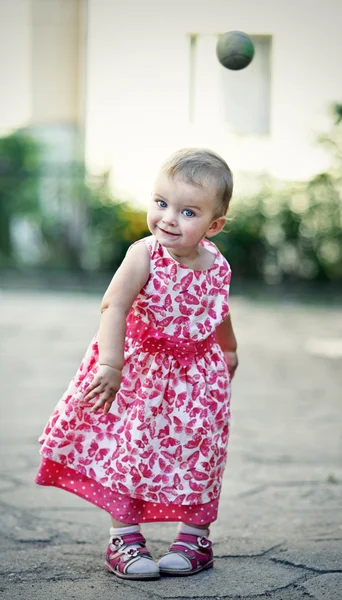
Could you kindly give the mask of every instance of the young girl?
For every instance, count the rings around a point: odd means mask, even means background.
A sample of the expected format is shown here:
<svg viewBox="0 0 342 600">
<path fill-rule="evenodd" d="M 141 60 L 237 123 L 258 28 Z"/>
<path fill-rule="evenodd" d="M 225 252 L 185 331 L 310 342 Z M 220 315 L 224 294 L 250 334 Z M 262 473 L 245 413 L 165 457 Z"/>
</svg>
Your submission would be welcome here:
<svg viewBox="0 0 342 600">
<path fill-rule="evenodd" d="M 226 460 L 230 413 L 230 381 L 237 366 L 236 344 L 228 309 L 230 267 L 215 245 L 208 240 L 220 232 L 226 221 L 225 216 L 232 193 L 232 175 L 225 161 L 213 152 L 202 149 L 179 150 L 164 163 L 157 178 L 148 210 L 147 223 L 152 235 L 133 244 L 106 291 L 102 302 L 100 327 L 75 376 L 51 417 L 40 440 L 43 460 L 35 481 L 41 485 L 52 485 L 72 492 L 107 511 L 113 517 L 105 567 L 119 577 L 127 579 L 156 579 L 161 575 L 190 575 L 213 566 L 212 544 L 208 538 L 210 524 L 216 520 L 223 472 Z M 175 521 L 180 523 L 175 541 L 157 564 L 153 561 L 140 530 L 140 522 Z"/>
</svg>

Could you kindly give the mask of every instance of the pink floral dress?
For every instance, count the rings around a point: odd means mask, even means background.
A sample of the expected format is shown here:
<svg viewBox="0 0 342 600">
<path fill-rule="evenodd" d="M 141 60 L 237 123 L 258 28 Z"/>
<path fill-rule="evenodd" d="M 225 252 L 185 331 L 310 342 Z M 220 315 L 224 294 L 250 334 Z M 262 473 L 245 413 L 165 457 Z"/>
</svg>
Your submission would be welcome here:
<svg viewBox="0 0 342 600">
<path fill-rule="evenodd" d="M 52 485 L 72 492 L 107 511 L 116 519 L 128 523 L 182 520 L 196 524 L 211 522 L 216 519 L 223 472 L 226 462 L 230 415 L 230 384 L 228 370 L 221 350 L 215 339 L 215 328 L 227 317 L 230 276 L 230 266 L 213 243 L 205 239 L 200 243 L 216 256 L 214 262 L 206 271 L 193 270 L 176 262 L 154 236 L 136 242 L 147 245 L 150 255 L 150 277 L 134 302 L 127 319 L 125 361 L 121 386 L 107 416 L 100 409 L 95 415 L 89 411 L 91 404 L 84 402 L 84 392 L 98 370 L 98 343 L 95 335 L 76 374 L 52 415 L 40 439 L 42 460 L 35 482 L 41 485 Z"/>
</svg>

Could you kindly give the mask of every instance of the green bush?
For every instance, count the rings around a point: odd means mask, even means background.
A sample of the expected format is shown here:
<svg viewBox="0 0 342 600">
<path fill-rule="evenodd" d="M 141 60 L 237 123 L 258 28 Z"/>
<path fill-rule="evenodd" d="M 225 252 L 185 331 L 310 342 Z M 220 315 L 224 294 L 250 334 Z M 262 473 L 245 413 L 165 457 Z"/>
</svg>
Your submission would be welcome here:
<svg viewBox="0 0 342 600">
<path fill-rule="evenodd" d="M 262 185 L 259 192 L 254 195 L 234 199 L 229 214 L 229 220 L 224 232 L 217 238 L 218 245 L 231 262 L 235 275 L 242 278 L 253 278 L 273 283 L 277 283 L 283 280 L 299 280 L 342 281 L 342 105 L 335 105 L 335 123 L 328 135 L 320 137 L 320 142 L 330 150 L 332 158 L 330 171 L 326 173 L 321 173 L 308 182 L 279 185 L 271 182 Z"/>
<path fill-rule="evenodd" d="M 86 264 L 88 268 L 115 271 L 121 263 L 130 245 L 139 239 L 149 234 L 146 222 L 146 215 L 144 211 L 132 207 L 130 203 L 117 200 L 110 191 L 106 176 L 102 183 L 96 187 L 88 188 L 88 205 L 87 218 L 88 222 L 87 235 L 88 240 Z"/>
<path fill-rule="evenodd" d="M 94 182 L 86 175 L 84 165 L 45 166 L 39 163 L 39 149 L 36 143 L 23 133 L 19 132 L 0 140 L 0 265 L 14 264 L 15 256 L 11 234 L 11 223 L 16 216 L 28 217 L 39 231 L 44 248 L 37 266 L 109 271 L 113 272 L 120 264 L 130 244 L 149 233 L 144 212 L 114 197 L 108 183 L 108 173 Z M 320 137 L 320 141 L 331 153 L 331 166 L 328 172 L 319 174 L 308 182 L 283 184 L 269 180 L 261 182 L 259 190 L 256 194 L 234 198 L 225 230 L 215 240 L 230 262 L 235 276 L 242 279 L 253 279 L 275 283 L 285 280 L 342 281 L 342 104 L 334 107 L 335 122 L 329 134 Z"/>
<path fill-rule="evenodd" d="M 0 265 L 13 264 L 14 249 L 11 234 L 11 224 L 14 217 L 19 216 L 33 216 L 39 213 L 38 173 L 39 157 L 39 146 L 31 137 L 19 131 L 0 139 Z"/>
<path fill-rule="evenodd" d="M 229 259 L 236 275 L 242 278 L 249 277 L 274 283 L 279 282 L 284 279 L 301 280 L 342 280 L 342 201 L 335 182 L 330 174 L 322 174 L 308 183 L 287 186 L 272 193 L 272 188 L 266 187 L 253 196 L 238 198 L 233 202 L 226 231 L 217 238 L 219 247 Z"/>
</svg>

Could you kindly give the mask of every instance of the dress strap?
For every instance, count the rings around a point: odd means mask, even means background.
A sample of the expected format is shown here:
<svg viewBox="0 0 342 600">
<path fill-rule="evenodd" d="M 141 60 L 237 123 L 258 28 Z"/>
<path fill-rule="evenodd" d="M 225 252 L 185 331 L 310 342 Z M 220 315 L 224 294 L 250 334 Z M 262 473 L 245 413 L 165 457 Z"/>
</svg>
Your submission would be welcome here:
<svg viewBox="0 0 342 600">
<path fill-rule="evenodd" d="M 144 241 L 149 251 L 150 255 L 150 256 L 152 259 L 157 249 L 158 243 L 158 242 L 154 235 L 144 238 L 143 242 Z"/>
<path fill-rule="evenodd" d="M 152 258 L 156 250 L 158 243 L 155 237 L 153 236 L 147 236 L 149 237 L 142 238 L 138 240 L 129 246 L 128 251 L 135 246 L 139 244 L 145 244 L 149 252 L 151 258 Z"/>
</svg>

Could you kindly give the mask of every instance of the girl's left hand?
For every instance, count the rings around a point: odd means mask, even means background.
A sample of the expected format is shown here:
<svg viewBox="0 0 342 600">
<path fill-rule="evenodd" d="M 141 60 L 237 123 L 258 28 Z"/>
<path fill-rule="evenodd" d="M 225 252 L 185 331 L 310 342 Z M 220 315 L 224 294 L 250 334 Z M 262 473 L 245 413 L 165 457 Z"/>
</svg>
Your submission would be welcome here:
<svg viewBox="0 0 342 600">
<path fill-rule="evenodd" d="M 236 351 L 225 351 L 223 352 L 225 361 L 227 365 L 230 377 L 230 379 L 232 379 L 238 366 L 238 357 Z"/>
</svg>

